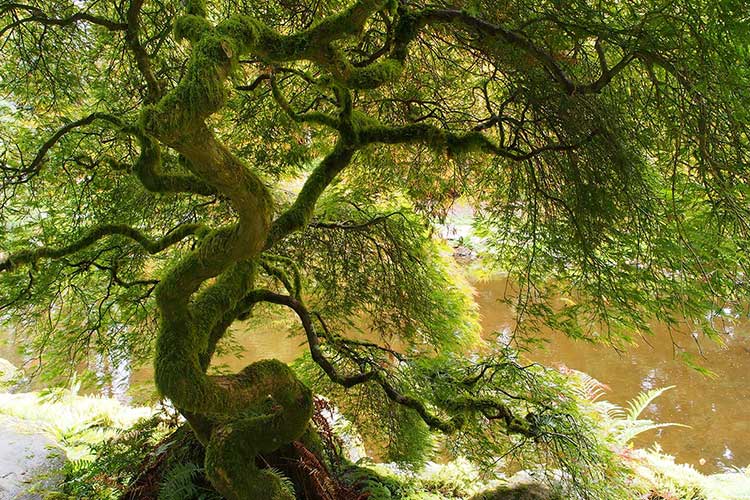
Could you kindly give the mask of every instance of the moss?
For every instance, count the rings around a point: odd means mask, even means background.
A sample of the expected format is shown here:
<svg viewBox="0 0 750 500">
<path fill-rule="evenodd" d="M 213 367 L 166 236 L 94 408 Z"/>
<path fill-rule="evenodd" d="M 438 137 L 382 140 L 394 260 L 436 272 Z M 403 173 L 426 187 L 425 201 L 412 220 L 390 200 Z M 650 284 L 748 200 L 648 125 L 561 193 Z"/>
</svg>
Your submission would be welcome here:
<svg viewBox="0 0 750 500">
<path fill-rule="evenodd" d="M 174 27 L 174 35 L 177 40 L 188 40 L 194 43 L 198 41 L 211 27 L 210 23 L 203 17 L 192 15 L 178 17 Z"/>
<path fill-rule="evenodd" d="M 374 63 L 364 67 L 359 68 L 347 63 L 346 68 L 343 72 L 343 82 L 349 89 L 373 89 L 394 81 L 399 78 L 403 70 L 403 64 L 399 61 L 395 59 L 386 59 L 386 60 Z"/>
<path fill-rule="evenodd" d="M 287 365 L 276 360 L 263 360 L 250 365 L 233 378 L 240 386 L 250 388 L 259 395 L 254 404 L 247 407 L 235 418 L 229 419 L 214 430 L 206 450 L 206 469 L 214 486 L 230 500 L 293 500 L 295 496 L 282 477 L 272 471 L 259 469 L 254 465 L 258 454 L 273 452 L 281 446 L 301 437 L 307 430 L 313 409 L 311 392 L 296 377 Z"/>
<path fill-rule="evenodd" d="M 449 154 L 458 156 L 464 154 L 479 151 L 487 146 L 488 144 L 487 138 L 482 134 L 478 132 L 472 132 L 464 134 L 458 135 L 451 134 L 446 136 L 447 149 Z"/>
<path fill-rule="evenodd" d="M 486 491 L 478 494 L 471 498 L 471 500 L 553 500 L 560 497 L 553 494 L 550 490 L 539 484 L 526 484 L 513 487 L 501 486 L 492 490 Z"/>
<path fill-rule="evenodd" d="M 343 35 L 355 35 L 361 31 L 366 21 L 372 13 L 384 7 L 389 2 L 386 0 L 359 0 L 341 13 L 329 16 L 313 26 L 309 31 L 315 38 L 321 46 Z"/>
<path fill-rule="evenodd" d="M 218 34 L 234 41 L 238 53 L 245 53 L 255 46 L 260 38 L 261 33 L 265 27 L 261 22 L 249 16 L 240 15 L 236 15 L 229 18 L 218 25 L 216 29 Z"/>
<path fill-rule="evenodd" d="M 403 62 L 407 56 L 409 44 L 418 36 L 420 24 L 420 17 L 416 14 L 401 12 L 394 30 L 394 46 L 392 52 L 392 57 Z"/>
<path fill-rule="evenodd" d="M 207 13 L 205 0 L 184 0 L 185 7 L 188 14 L 196 16 L 206 17 Z"/>
<path fill-rule="evenodd" d="M 407 497 L 410 493 L 414 493 L 412 486 L 399 480 L 399 478 L 389 475 L 382 474 L 373 469 L 352 464 L 345 469 L 342 473 L 342 478 L 346 483 L 350 484 L 363 493 L 371 500 L 379 500 L 398 499 Z"/>
</svg>

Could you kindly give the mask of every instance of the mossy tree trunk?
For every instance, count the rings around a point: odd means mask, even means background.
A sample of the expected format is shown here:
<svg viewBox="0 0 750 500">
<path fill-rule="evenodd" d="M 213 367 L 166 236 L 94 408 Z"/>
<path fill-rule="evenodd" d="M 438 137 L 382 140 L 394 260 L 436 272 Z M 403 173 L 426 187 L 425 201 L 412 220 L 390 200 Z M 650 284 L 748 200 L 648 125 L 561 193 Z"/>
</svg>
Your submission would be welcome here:
<svg viewBox="0 0 750 500">
<path fill-rule="evenodd" d="M 297 497 L 306 500 L 358 500 L 363 496 L 351 488 L 345 486 L 332 475 L 330 467 L 323 458 L 326 453 L 320 446 L 320 441 L 312 425 L 300 439 L 283 446 L 269 454 L 260 454 L 255 457 L 255 466 L 280 472 L 292 482 Z M 181 464 L 204 464 L 206 456 L 206 450 L 191 427 L 182 424 L 153 447 L 159 452 L 146 454 L 140 466 L 137 474 L 122 495 L 120 500 L 158 500 L 164 486 L 169 484 L 169 473 Z M 211 489 L 207 476 L 199 474 L 193 478 L 193 484 L 204 490 Z"/>
<path fill-rule="evenodd" d="M 242 51 L 256 36 L 248 24 L 248 32 L 234 35 L 210 28 L 202 18 L 206 32 L 194 38 L 194 54 L 185 79 L 174 89 L 142 112 L 142 124 L 146 135 L 157 139 L 182 154 L 191 172 L 228 199 L 237 214 L 237 222 L 211 231 L 202 238 L 196 249 L 178 262 L 161 281 L 156 291 L 161 320 L 155 365 L 156 382 L 161 393 L 172 400 L 187 418 L 206 450 L 206 471 L 215 488 L 229 499 L 294 499 L 277 474 L 255 467 L 258 454 L 272 452 L 300 437 L 306 431 L 312 412 L 312 394 L 284 363 L 274 360 L 254 362 L 236 375 L 211 377 L 205 374 L 215 345 L 231 322 L 247 307 L 242 301 L 254 285 L 258 259 L 268 237 L 272 215 L 272 199 L 260 179 L 219 141 L 205 123 L 205 119 L 222 106 L 224 99 L 224 81 L 230 70 L 234 54 Z"/>
</svg>

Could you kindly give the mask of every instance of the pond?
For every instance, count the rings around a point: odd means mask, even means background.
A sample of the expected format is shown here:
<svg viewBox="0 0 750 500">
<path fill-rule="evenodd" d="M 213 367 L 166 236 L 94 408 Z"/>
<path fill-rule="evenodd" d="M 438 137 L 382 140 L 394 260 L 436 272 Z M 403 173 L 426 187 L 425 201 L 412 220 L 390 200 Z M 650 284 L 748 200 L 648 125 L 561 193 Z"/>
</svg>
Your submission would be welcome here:
<svg viewBox="0 0 750 500">
<path fill-rule="evenodd" d="M 674 355 L 672 342 L 665 326 L 654 325 L 654 336 L 622 355 L 610 348 L 573 341 L 559 334 L 547 333 L 550 341 L 547 347 L 529 353 L 530 359 L 552 366 L 561 365 L 585 372 L 610 387 L 606 399 L 622 405 L 645 390 L 672 385 L 676 386 L 653 402 L 644 413 L 644 417 L 660 422 L 683 423 L 691 428 L 672 427 L 642 434 L 635 444 L 645 448 L 658 441 L 665 452 L 675 456 L 678 463 L 690 463 L 705 474 L 750 464 L 750 384 L 747 376 L 750 369 L 750 323 L 740 322 L 726 331 L 723 345 L 706 342 L 702 345 L 702 363 L 717 375 L 710 379 L 688 367 Z M 287 337 L 285 321 L 281 319 L 276 322 L 264 324 L 250 332 L 241 326 L 234 330 L 236 340 L 245 350 L 241 360 L 233 356 L 222 357 L 217 361 L 235 372 L 254 360 L 273 357 L 289 363 L 304 350 L 301 337 Z M 506 280 L 498 278 L 474 283 L 484 337 L 493 341 L 499 333 L 513 328 L 513 310 L 501 301 L 506 287 Z M 111 367 L 115 374 L 114 381 L 104 393 L 127 400 L 142 400 L 153 393 L 153 372 L 149 366 L 131 372 L 128 366 Z M 7 346 L 0 349 L 0 356 L 19 361 Z M 697 353 L 696 345 L 682 345 Z"/>
<path fill-rule="evenodd" d="M 561 364 L 573 369 L 583 371 L 610 387 L 605 399 L 622 406 L 643 391 L 668 386 L 676 386 L 655 400 L 644 412 L 643 417 L 659 422 L 671 422 L 687 425 L 691 428 L 670 427 L 646 433 L 637 438 L 636 446 L 649 448 L 656 440 L 667 454 L 675 455 L 677 463 L 690 463 L 703 473 L 710 473 L 750 464 L 750 327 L 748 321 L 739 321 L 726 329 L 723 346 L 707 341 L 701 343 L 701 364 L 714 372 L 717 377 L 709 378 L 686 366 L 682 360 L 676 357 L 668 330 L 664 325 L 653 325 L 653 337 L 621 354 L 611 348 L 574 341 L 560 334 L 546 333 L 550 341 L 545 349 L 532 352 L 529 356 L 535 361 L 552 366 Z M 486 335 L 513 327 L 513 314 L 509 307 L 499 302 L 503 296 L 506 281 L 498 279 L 474 284 L 482 317 L 482 327 Z M 680 346 L 699 356 L 699 351 L 688 335 L 681 335 Z"/>
</svg>

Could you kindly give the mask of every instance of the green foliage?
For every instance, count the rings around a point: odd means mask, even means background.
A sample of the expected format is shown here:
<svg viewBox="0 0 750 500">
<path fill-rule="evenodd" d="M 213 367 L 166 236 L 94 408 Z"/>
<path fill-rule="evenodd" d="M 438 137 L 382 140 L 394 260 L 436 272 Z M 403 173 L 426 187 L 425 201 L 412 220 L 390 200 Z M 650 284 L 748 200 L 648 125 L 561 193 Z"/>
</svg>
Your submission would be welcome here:
<svg viewBox="0 0 750 500">
<path fill-rule="evenodd" d="M 388 442 L 385 447 L 384 461 L 408 465 L 418 470 L 424 465 L 426 459 L 430 458 L 434 454 L 435 439 L 428 426 L 413 410 L 402 408 L 395 408 L 393 420 L 395 425 L 388 433 Z"/>
<path fill-rule="evenodd" d="M 155 369 L 160 392 L 193 416 L 193 426 L 209 447 L 208 476 L 231 498 L 289 492 L 279 475 L 253 470 L 256 437 L 264 450 L 298 438 L 309 420 L 310 395 L 290 370 L 270 361 L 234 375 L 205 375 L 216 346 L 234 320 L 248 317 L 258 301 L 290 306 L 299 317 L 314 361 L 299 364 L 307 382 L 333 399 L 369 435 L 380 438 L 388 457 L 418 465 L 430 455 L 432 433 L 448 433 L 447 448 L 491 470 L 499 458 L 559 470 L 572 494 L 584 497 L 621 487 L 611 451 L 596 433 L 596 416 L 560 373 L 524 364 L 516 352 L 478 349 L 476 310 L 469 291 L 432 235 L 433 225 L 462 196 L 473 204 L 487 262 L 507 273 L 516 286 L 517 342 L 532 341 L 543 326 L 576 338 L 623 347 L 657 320 L 673 325 L 688 323 L 714 339 L 723 309 L 748 297 L 749 95 L 747 1 L 639 0 L 628 2 L 476 0 L 429 4 L 381 0 L 124 2 L 31 0 L 0 4 L 0 93 L 5 100 L 0 133 L 0 320 L 14 327 L 31 355 L 44 355 L 46 375 L 63 379 L 98 356 L 112 363 L 147 361 L 158 347 Z"/>
<path fill-rule="evenodd" d="M 165 473 L 159 492 L 158 500 L 220 500 L 223 498 L 212 490 L 208 490 L 203 487 L 196 485 L 196 480 L 204 474 L 203 469 L 197 465 L 189 462 L 176 464 Z"/>
<path fill-rule="evenodd" d="M 302 266 L 311 303 L 317 311 L 329 319 L 329 327 L 338 332 L 358 330 L 404 346 L 405 350 L 432 352 L 458 351 L 476 344 L 479 330 L 476 307 L 471 297 L 471 290 L 455 265 L 450 262 L 447 249 L 431 237 L 423 221 L 410 213 L 409 207 L 383 203 L 364 213 L 348 204 L 354 196 L 337 193 L 332 198 L 321 201 L 320 222 L 314 222 L 304 233 L 289 239 L 287 252 Z M 325 223 L 330 220 L 341 221 L 331 226 Z M 341 255 L 346 255 L 347 259 L 337 259 Z"/>
<path fill-rule="evenodd" d="M 561 498 L 555 496 L 547 489 L 538 485 L 522 485 L 512 488 L 501 486 L 493 490 L 480 493 L 472 497 L 471 500 L 552 500 L 556 498 Z"/>
<path fill-rule="evenodd" d="M 114 436 L 91 443 L 90 454 L 84 458 L 68 462 L 64 468 L 65 478 L 57 498 L 89 498 L 93 500 L 112 500 L 120 497 L 140 471 L 147 451 L 153 448 L 156 443 L 166 432 L 163 420 L 157 416 L 152 418 L 143 420 L 126 429 L 120 429 Z"/>
<path fill-rule="evenodd" d="M 387 500 L 401 498 L 407 498 L 411 495 L 416 493 L 417 489 L 416 485 L 412 483 L 411 485 L 406 481 L 393 475 L 382 474 L 371 468 L 355 466 L 351 466 L 342 473 L 342 479 L 364 493 L 369 495 L 369 498 L 377 500 Z"/>
<path fill-rule="evenodd" d="M 567 375 L 536 365 L 521 365 L 512 350 L 502 350 L 489 357 L 485 351 L 481 364 L 462 355 L 412 359 L 403 358 L 394 366 L 389 363 L 389 376 L 399 381 L 398 390 L 407 396 L 420 395 L 439 414 L 461 422 L 460 431 L 438 442 L 449 456 L 466 458 L 490 476 L 497 474 L 501 456 L 507 461 L 502 465 L 540 470 L 540 476 L 551 480 L 562 471 L 562 477 L 557 477 L 569 491 L 586 491 L 593 496 L 603 488 L 612 492 L 624 491 L 625 473 L 602 427 L 601 418 L 571 385 Z M 377 453 L 383 444 L 398 445 L 392 438 L 400 433 L 399 421 L 389 418 L 399 407 L 385 397 L 375 384 L 364 384 L 345 390 L 327 381 L 309 360 L 297 362 L 296 368 L 307 383 L 336 403 L 341 413 L 353 423 L 358 432 L 367 437 L 366 445 Z M 495 418 L 498 406 L 523 418 L 516 420 Z M 515 437 L 506 436 L 511 428 L 528 434 Z M 385 456 L 394 456 L 389 448 L 385 448 Z M 419 447 L 413 447 L 412 456 L 421 451 Z M 431 455 L 425 454 L 421 461 L 429 459 Z"/>
</svg>

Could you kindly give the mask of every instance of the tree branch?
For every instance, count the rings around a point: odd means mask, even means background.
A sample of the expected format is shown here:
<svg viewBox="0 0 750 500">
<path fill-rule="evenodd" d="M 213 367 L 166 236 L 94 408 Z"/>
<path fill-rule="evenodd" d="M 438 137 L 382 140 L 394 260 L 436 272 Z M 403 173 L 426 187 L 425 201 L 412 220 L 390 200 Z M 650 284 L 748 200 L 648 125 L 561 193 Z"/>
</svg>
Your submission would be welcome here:
<svg viewBox="0 0 750 500">
<path fill-rule="evenodd" d="M 17 183 L 27 182 L 41 171 L 47 152 L 54 146 L 67 134 L 76 129 L 90 124 L 97 120 L 101 120 L 108 121 L 118 126 L 122 126 L 122 122 L 117 118 L 110 114 L 97 112 L 75 121 L 70 122 L 63 126 L 44 143 L 37 152 L 28 169 L 24 169 L 21 175 L 23 176 Z"/>
<path fill-rule="evenodd" d="M 278 294 L 268 290 L 256 289 L 248 294 L 245 301 L 253 303 L 262 301 L 286 306 L 292 309 L 298 316 L 305 331 L 308 344 L 313 360 L 318 364 L 333 382 L 348 388 L 376 378 L 376 372 L 372 371 L 351 376 L 343 376 L 324 355 L 309 312 L 302 302 L 290 296 Z"/>
<path fill-rule="evenodd" d="M 107 113 L 97 112 L 78 120 L 70 122 L 63 126 L 41 146 L 28 168 L 19 169 L 14 172 L 18 178 L 9 183 L 18 184 L 27 182 L 41 172 L 47 154 L 64 136 L 78 128 L 89 125 L 97 120 L 107 121 L 138 140 L 141 147 L 140 155 L 132 169 L 142 184 L 148 191 L 162 193 L 173 193 L 186 192 L 209 196 L 216 194 L 216 189 L 192 175 L 182 175 L 178 174 L 164 175 L 159 172 L 158 168 L 161 164 L 161 153 L 157 142 L 149 137 L 137 127 L 125 124 L 117 117 Z"/>
<path fill-rule="evenodd" d="M 416 411 L 427 425 L 446 434 L 451 434 L 461 429 L 465 423 L 465 418 L 460 414 L 448 419 L 441 418 L 428 409 L 424 402 L 403 394 L 393 386 L 382 371 L 374 367 L 369 371 L 349 376 L 342 376 L 323 353 L 309 312 L 302 302 L 289 296 L 277 294 L 268 290 L 258 289 L 248 294 L 247 300 L 253 302 L 263 301 L 286 306 L 292 309 L 298 316 L 305 332 L 313 361 L 324 371 L 331 381 L 346 388 L 372 381 L 380 385 L 388 398 L 394 402 Z M 533 437 L 537 435 L 536 431 L 530 427 L 528 423 L 515 417 L 507 406 L 492 400 L 464 396 L 448 402 L 447 408 L 461 412 L 468 411 L 479 412 L 491 420 L 499 419 L 504 421 L 507 430 L 512 433 Z"/>
<path fill-rule="evenodd" d="M 403 212 L 397 211 L 380 216 L 378 216 L 361 223 L 349 222 L 336 222 L 314 221 L 309 224 L 310 227 L 325 229 L 342 230 L 348 230 L 357 231 L 366 229 L 372 226 L 383 222 L 389 218 L 398 215 L 403 216 Z"/>
<path fill-rule="evenodd" d="M 111 31 L 123 31 L 127 30 L 127 25 L 123 23 L 118 23 L 102 17 L 93 15 L 86 12 L 78 12 L 65 18 L 51 18 L 45 12 L 38 8 L 33 6 L 19 3 L 7 3 L 0 10 L 0 14 L 16 10 L 23 10 L 29 12 L 31 16 L 20 20 L 6 27 L 0 31 L 0 38 L 7 30 L 27 22 L 34 22 L 46 25 L 57 26 L 70 26 L 80 21 L 84 21 L 96 25 L 101 26 Z"/>
<path fill-rule="evenodd" d="M 146 81 L 148 91 L 146 102 L 150 103 L 158 101 L 162 94 L 160 85 L 153 72 L 148 54 L 141 44 L 139 39 L 140 23 L 140 13 L 144 0 L 131 0 L 127 13 L 127 25 L 125 39 L 130 49 L 134 56 L 136 63 L 138 69 Z"/>
<path fill-rule="evenodd" d="M 449 154 L 458 154 L 482 151 L 515 161 L 526 161 L 546 152 L 555 151 L 567 151 L 576 149 L 591 141 L 598 131 L 594 131 L 577 143 L 571 144 L 551 144 L 520 153 L 508 149 L 496 144 L 481 132 L 473 131 L 459 133 L 447 131 L 433 125 L 425 123 L 419 123 L 403 126 L 395 126 L 391 127 L 383 125 L 367 126 L 359 132 L 360 141 L 364 144 L 372 144 L 376 143 L 391 144 L 422 143 L 434 148 L 446 148 Z"/>
<path fill-rule="evenodd" d="M 344 139 L 340 138 L 334 148 L 312 172 L 291 207 L 277 218 L 272 224 L 265 248 L 269 248 L 289 234 L 307 225 L 311 220 L 317 200 L 339 172 L 343 170 L 351 161 L 355 148 L 344 143 Z"/>
<path fill-rule="evenodd" d="M 275 77 L 272 73 L 269 77 L 273 97 L 279 106 L 290 118 L 299 123 L 309 122 L 324 125 L 338 130 L 341 125 L 339 120 L 323 112 L 314 112 L 298 113 L 294 111 L 290 104 L 283 95 L 278 87 Z"/>
<path fill-rule="evenodd" d="M 8 257 L 0 264 L 0 271 L 12 271 L 23 265 L 33 264 L 42 259 L 57 259 L 75 253 L 92 245 L 105 237 L 117 235 L 132 239 L 143 247 L 149 254 L 156 254 L 186 238 L 199 232 L 204 227 L 199 224 L 183 224 L 161 239 L 153 240 L 143 232 L 130 226 L 122 224 L 104 224 L 90 229 L 85 235 L 73 243 L 62 247 L 42 247 L 32 250 L 23 250 Z"/>
</svg>

